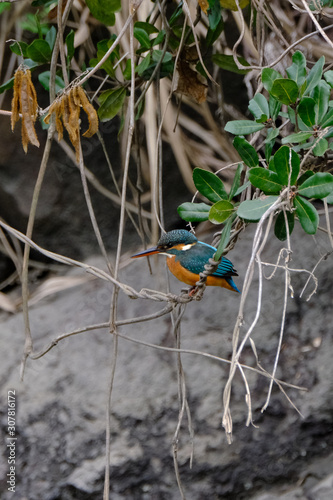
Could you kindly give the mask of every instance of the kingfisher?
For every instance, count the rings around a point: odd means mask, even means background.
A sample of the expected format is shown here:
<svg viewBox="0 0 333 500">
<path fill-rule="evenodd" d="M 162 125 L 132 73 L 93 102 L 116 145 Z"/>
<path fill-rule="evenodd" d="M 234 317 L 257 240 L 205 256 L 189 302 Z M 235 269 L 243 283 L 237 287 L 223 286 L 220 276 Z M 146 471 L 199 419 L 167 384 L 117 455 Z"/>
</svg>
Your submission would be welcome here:
<svg viewBox="0 0 333 500">
<path fill-rule="evenodd" d="M 194 234 L 186 230 L 172 230 L 162 235 L 156 246 L 136 254 L 131 257 L 136 258 L 157 254 L 166 255 L 168 268 L 177 279 L 191 286 L 195 290 L 196 283 L 200 278 L 199 273 L 204 272 L 204 267 L 214 255 L 217 249 L 209 244 L 199 241 Z M 219 286 L 240 293 L 231 276 L 239 276 L 230 260 L 222 256 L 221 261 L 214 273 L 207 277 L 206 286 Z"/>
</svg>

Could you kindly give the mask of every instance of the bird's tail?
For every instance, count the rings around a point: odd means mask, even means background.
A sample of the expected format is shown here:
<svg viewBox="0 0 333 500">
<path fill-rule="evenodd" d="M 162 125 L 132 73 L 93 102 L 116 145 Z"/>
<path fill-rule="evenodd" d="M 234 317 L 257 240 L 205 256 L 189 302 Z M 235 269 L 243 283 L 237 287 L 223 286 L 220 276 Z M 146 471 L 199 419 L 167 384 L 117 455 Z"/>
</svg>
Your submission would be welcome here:
<svg viewBox="0 0 333 500">
<path fill-rule="evenodd" d="M 236 292 L 241 293 L 240 290 L 239 290 L 231 277 L 227 277 L 229 278 L 226 278 L 227 283 L 229 284 L 232 290 Z"/>
</svg>

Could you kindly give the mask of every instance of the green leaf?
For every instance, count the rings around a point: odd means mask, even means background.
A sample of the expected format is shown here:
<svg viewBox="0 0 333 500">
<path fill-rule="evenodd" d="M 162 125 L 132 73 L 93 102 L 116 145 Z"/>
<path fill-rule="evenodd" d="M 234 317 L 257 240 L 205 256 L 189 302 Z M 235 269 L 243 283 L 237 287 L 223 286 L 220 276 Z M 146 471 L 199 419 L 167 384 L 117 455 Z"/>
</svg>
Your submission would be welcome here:
<svg viewBox="0 0 333 500">
<path fill-rule="evenodd" d="M 304 93 L 306 89 L 307 84 L 306 80 L 305 80 L 302 85 L 301 85 L 299 89 L 299 93 L 300 97 L 303 97 L 304 95 Z"/>
<path fill-rule="evenodd" d="M 161 30 L 155 38 L 152 38 L 152 47 L 153 47 L 160 44 L 164 41 L 165 35 L 166 35 L 165 30 Z"/>
<path fill-rule="evenodd" d="M 134 26 L 134 30 L 139 29 L 143 30 L 149 35 L 159 33 L 159 30 L 153 25 L 147 22 L 136 21 Z"/>
<path fill-rule="evenodd" d="M 275 140 L 273 140 L 269 141 L 265 140 L 265 157 L 268 162 L 270 160 L 274 144 L 275 144 Z"/>
<path fill-rule="evenodd" d="M 40 17 L 38 11 L 34 16 L 35 18 L 37 30 L 39 39 L 43 39 L 43 34 L 47 35 L 45 34 L 47 33 L 43 33 Z"/>
<path fill-rule="evenodd" d="M 123 70 L 123 75 L 125 80 L 130 80 L 131 78 L 131 59 L 127 59 L 125 64 L 125 68 Z"/>
<path fill-rule="evenodd" d="M 25 42 L 20 41 L 16 41 L 10 45 L 10 50 L 14 53 L 19 56 L 27 57 L 27 50 L 28 44 Z"/>
<path fill-rule="evenodd" d="M 261 75 L 263 86 L 269 93 L 271 90 L 275 80 L 278 79 L 282 79 L 282 75 L 280 73 L 273 69 L 269 68 L 264 68 Z"/>
<path fill-rule="evenodd" d="M 274 157 L 273 155 L 270 159 L 268 167 L 270 171 L 271 170 L 275 172 L 276 172 L 274 162 Z"/>
<path fill-rule="evenodd" d="M 115 17 L 114 13 L 121 9 L 121 0 L 86 0 L 86 3 L 93 17 L 98 20 L 105 25 L 109 26 L 113 26 L 115 23 Z"/>
<path fill-rule="evenodd" d="M 317 143 L 315 147 L 313 148 L 312 153 L 315 155 L 313 156 L 319 157 L 323 156 L 325 152 L 329 149 L 330 149 L 327 139 L 323 138 L 321 138 Z"/>
<path fill-rule="evenodd" d="M 99 100 L 101 104 L 100 108 L 98 110 L 98 115 L 101 121 L 106 121 L 110 120 L 116 116 L 121 109 L 124 103 L 126 96 L 126 88 L 120 86 L 119 88 L 107 90 L 101 93 L 99 97 Z"/>
<path fill-rule="evenodd" d="M 149 49 L 151 48 L 151 42 L 148 33 L 143 29 L 139 28 L 135 26 L 134 29 L 134 36 L 139 42 L 142 48 Z"/>
<path fill-rule="evenodd" d="M 249 170 L 249 179 L 252 185 L 257 188 L 261 189 L 265 194 L 276 194 L 280 192 L 283 187 L 279 180 L 278 175 L 274 171 L 265 169 L 261 167 L 256 167 Z"/>
<path fill-rule="evenodd" d="M 48 31 L 45 36 L 45 41 L 49 44 L 51 51 L 53 50 L 57 34 L 57 31 L 55 27 L 53 25 Z"/>
<path fill-rule="evenodd" d="M 316 124 L 316 120 L 315 107 L 316 103 L 314 99 L 310 97 L 304 97 L 300 102 L 297 109 L 298 111 L 299 116 L 302 120 L 308 127 L 312 127 Z"/>
<path fill-rule="evenodd" d="M 10 10 L 11 6 L 11 3 L 8 1 L 7 3 L 6 1 L 0 4 L 0 14 L 6 10 Z"/>
<path fill-rule="evenodd" d="M 325 128 L 333 125 L 333 108 L 330 108 L 329 110 L 323 118 L 321 123 L 320 124 L 321 128 Z"/>
<path fill-rule="evenodd" d="M 258 221 L 270 207 L 274 203 L 275 203 L 279 196 L 268 196 L 263 199 L 249 200 L 245 201 L 240 204 L 237 211 L 237 215 L 243 219 L 251 221 Z"/>
<path fill-rule="evenodd" d="M 149 52 L 136 68 L 136 73 L 137 71 L 138 76 L 142 76 L 145 71 L 147 70 L 151 63 L 151 53 Z"/>
<path fill-rule="evenodd" d="M 315 116 L 316 114 L 315 123 L 320 124 L 327 112 L 330 94 L 330 87 L 325 81 L 321 80 L 317 86 L 313 89 L 312 96 L 316 104 L 315 107 Z"/>
<path fill-rule="evenodd" d="M 294 204 L 296 208 L 296 214 L 304 231 L 308 234 L 315 234 L 319 223 L 319 216 L 317 211 L 311 203 L 307 200 L 297 195 L 294 199 Z"/>
<path fill-rule="evenodd" d="M 280 102 L 271 95 L 269 97 L 269 115 L 274 122 L 277 118 L 281 108 L 281 102 Z"/>
<path fill-rule="evenodd" d="M 274 156 L 274 167 L 277 174 L 282 185 L 287 186 L 290 178 L 290 184 L 291 186 L 295 184 L 300 170 L 300 159 L 296 152 L 287 146 L 281 146 Z"/>
<path fill-rule="evenodd" d="M 246 166 L 253 167 L 259 165 L 259 158 L 257 153 L 254 147 L 247 141 L 243 137 L 236 136 L 233 142 L 233 145 L 239 154 Z"/>
<path fill-rule="evenodd" d="M 214 224 L 220 224 L 227 220 L 233 212 L 234 210 L 234 205 L 228 201 L 224 200 L 220 201 L 219 201 L 212 206 L 209 213 L 209 221 L 213 223 Z"/>
<path fill-rule="evenodd" d="M 251 183 L 248 181 L 246 182 L 238 188 L 234 195 L 234 197 L 238 196 L 240 194 L 246 189 L 251 186 Z"/>
<path fill-rule="evenodd" d="M 326 71 L 323 76 L 324 76 L 325 79 L 329 85 L 333 88 L 333 70 L 328 70 L 330 71 Z"/>
<path fill-rule="evenodd" d="M 276 237 L 281 241 L 285 241 L 287 238 L 287 234 L 288 236 L 285 220 L 284 212 L 282 210 L 278 215 L 275 222 L 274 232 Z M 288 227 L 289 235 L 292 233 L 294 227 L 295 217 L 294 212 L 285 211 L 286 215 Z"/>
<path fill-rule="evenodd" d="M 322 75 L 325 58 L 323 55 L 316 63 L 310 71 L 306 79 L 307 84 L 306 89 L 304 93 L 308 95 L 318 84 L 321 79 Z"/>
<path fill-rule="evenodd" d="M 276 138 L 279 134 L 279 129 L 273 128 L 268 129 L 268 130 L 266 138 L 264 142 L 265 144 L 265 156 L 268 162 L 269 162 L 274 144 L 275 144 L 275 140 Z"/>
<path fill-rule="evenodd" d="M 162 57 L 163 56 L 163 63 L 167 63 L 173 61 L 173 57 L 171 53 L 169 52 L 165 52 L 164 57 L 163 55 L 163 51 L 158 49 L 157 49 L 152 52 L 152 60 L 159 63 Z"/>
<path fill-rule="evenodd" d="M 256 132 L 265 128 L 265 125 L 249 120 L 236 120 L 227 122 L 224 130 L 235 135 L 247 135 Z"/>
<path fill-rule="evenodd" d="M 222 254 L 228 243 L 230 239 L 230 236 L 232 224 L 235 218 L 236 218 L 236 214 L 235 213 L 229 217 L 226 222 L 222 231 L 220 241 L 217 247 L 217 250 L 214 256 L 214 260 L 217 261 L 221 258 Z"/>
<path fill-rule="evenodd" d="M 24 30 L 34 33 L 39 34 L 40 38 L 41 38 L 40 32 L 45 35 L 49 29 L 49 26 L 46 24 L 41 25 L 37 16 L 31 13 L 27 13 L 25 17 L 23 18 L 24 20 L 20 23 L 20 27 Z"/>
<path fill-rule="evenodd" d="M 325 172 L 318 172 L 310 177 L 301 184 L 298 188 L 298 193 L 303 196 L 310 198 L 322 199 L 332 194 L 333 190 L 333 175 L 329 173 Z"/>
<path fill-rule="evenodd" d="M 282 138 L 281 142 L 282 144 L 295 143 L 300 143 L 304 142 L 310 138 L 314 134 L 311 132 L 310 132 L 303 131 L 292 134 L 291 134 L 283 138 Z"/>
<path fill-rule="evenodd" d="M 293 54 L 292 59 L 293 63 L 290 67 L 286 69 L 286 72 L 289 78 L 297 83 L 298 86 L 300 86 L 304 83 L 306 76 L 306 61 L 305 57 L 303 53 L 299 51 L 297 51 Z"/>
<path fill-rule="evenodd" d="M 180 205 L 177 210 L 180 217 L 184 220 L 190 222 L 200 222 L 208 220 L 210 208 L 210 206 L 204 203 L 195 203 L 187 202 Z"/>
<path fill-rule="evenodd" d="M 183 11 L 182 6 L 183 8 L 182 2 L 180 2 L 177 7 L 176 9 L 171 16 L 169 20 L 169 23 L 170 27 L 173 27 L 180 16 L 183 16 Z"/>
<path fill-rule="evenodd" d="M 74 30 L 71 30 L 66 37 L 67 57 L 67 64 L 69 65 L 71 61 L 74 56 L 75 51 L 74 44 Z"/>
<path fill-rule="evenodd" d="M 259 93 L 254 96 L 254 98 L 250 100 L 248 108 L 255 118 L 257 120 L 261 122 L 263 121 L 267 121 L 267 120 L 269 116 L 269 106 L 267 100 L 262 94 Z"/>
<path fill-rule="evenodd" d="M 238 74 L 247 74 L 250 70 L 243 69 L 239 69 L 235 62 L 233 57 L 232 55 L 218 54 L 213 54 L 211 60 L 212 58 L 212 62 L 221 68 L 227 71 L 229 71 Z M 249 66 L 249 64 L 243 57 L 237 56 L 239 63 L 240 63 L 244 66 Z"/>
<path fill-rule="evenodd" d="M 298 181 L 298 185 L 300 185 L 306 180 L 310 177 L 314 175 L 314 172 L 311 170 L 307 170 L 299 177 Z"/>
<path fill-rule="evenodd" d="M 44 88 L 45 90 L 49 91 L 50 87 L 50 71 L 47 71 L 43 72 L 38 75 L 38 79 L 41 84 Z M 60 76 L 56 75 L 55 80 L 55 92 L 58 93 L 61 89 L 65 88 L 65 84 L 63 79 Z"/>
<path fill-rule="evenodd" d="M 214 43 L 219 37 L 222 32 L 224 27 L 224 23 L 222 18 L 221 18 L 215 29 L 211 29 L 210 26 L 207 32 L 206 39 L 206 43 L 207 47 L 209 47 L 213 45 Z"/>
<path fill-rule="evenodd" d="M 97 44 L 97 61 L 90 61 L 90 65 L 96 65 L 105 55 L 109 49 L 112 45 L 116 37 L 114 35 L 109 38 L 111 39 L 106 39 L 100 40 Z M 116 48 L 105 61 L 102 66 L 103 70 L 113 79 L 115 75 L 115 71 L 113 68 L 117 59 L 119 58 L 119 50 L 120 49 Z"/>
<path fill-rule="evenodd" d="M 209 26 L 212 30 L 216 29 L 221 19 L 221 8 L 219 0 L 208 0 L 209 8 L 207 14 L 208 14 Z"/>
<path fill-rule="evenodd" d="M 211 172 L 200 168 L 195 168 L 193 172 L 193 181 L 197 190 L 210 201 L 214 203 L 223 200 L 227 200 L 228 196 L 225 190 L 223 183 L 219 177 Z"/>
<path fill-rule="evenodd" d="M 317 0 L 314 2 L 315 1 L 311 1 L 310 6 L 309 4 L 311 10 L 316 11 L 319 9 L 321 10 L 322 8 L 327 7 L 332 8 L 333 6 L 333 0 Z"/>
<path fill-rule="evenodd" d="M 282 79 L 280 78 L 275 80 L 271 89 L 270 93 L 278 100 L 283 104 L 289 105 L 296 102 L 298 95 L 298 88 L 297 83 L 290 79 Z"/>
<path fill-rule="evenodd" d="M 25 67 L 26 67 L 31 70 L 39 66 L 40 66 L 40 64 L 33 60 L 29 58 L 25 58 L 23 62 Z"/>
<path fill-rule="evenodd" d="M 279 129 L 275 128 L 269 128 L 267 134 L 267 138 L 266 136 L 265 142 L 268 142 L 273 140 L 278 136 L 280 132 Z"/>
<path fill-rule="evenodd" d="M 160 50 L 154 50 L 153 53 L 149 52 L 143 61 L 139 65 L 137 68 L 138 75 L 145 80 L 149 80 L 158 63 L 160 66 L 159 75 L 156 75 L 156 77 L 162 78 L 171 74 L 174 68 L 174 63 L 172 54 L 168 52 L 165 53 L 161 64 L 161 58 L 164 52 Z"/>
<path fill-rule="evenodd" d="M 229 193 L 229 198 L 228 196 L 229 201 L 235 196 L 240 186 L 240 182 L 241 174 L 243 169 L 243 165 L 241 162 L 238 166 L 234 176 L 233 182 Z"/>
<path fill-rule="evenodd" d="M 14 83 L 14 77 L 12 77 L 0 86 L 0 94 L 13 87 Z"/>
<path fill-rule="evenodd" d="M 41 63 L 45 63 L 50 61 L 51 60 L 52 52 L 50 47 L 47 41 L 40 39 L 35 39 L 27 48 L 27 54 L 29 58 L 36 62 Z"/>
<path fill-rule="evenodd" d="M 140 102 L 137 108 L 136 114 L 135 116 L 135 120 L 137 120 L 141 118 L 144 112 L 145 108 L 145 96 Z"/>
</svg>

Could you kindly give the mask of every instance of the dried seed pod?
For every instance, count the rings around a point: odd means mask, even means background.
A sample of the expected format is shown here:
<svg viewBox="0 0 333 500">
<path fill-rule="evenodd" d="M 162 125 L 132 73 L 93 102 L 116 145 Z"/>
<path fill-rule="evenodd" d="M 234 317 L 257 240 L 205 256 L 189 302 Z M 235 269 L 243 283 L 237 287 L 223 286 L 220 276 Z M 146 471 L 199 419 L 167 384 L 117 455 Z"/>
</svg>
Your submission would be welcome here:
<svg viewBox="0 0 333 500">
<path fill-rule="evenodd" d="M 62 112 L 61 103 L 59 102 L 58 101 L 55 116 L 55 123 L 58 136 L 58 141 L 60 142 L 63 138 L 63 129 L 62 116 Z"/>
<path fill-rule="evenodd" d="M 75 91 L 74 87 L 69 93 L 68 95 L 69 115 L 69 122 L 68 124 L 72 134 L 76 137 L 76 135 L 79 135 L 80 123 L 79 119 L 80 113 L 80 106 L 76 104 L 74 97 Z"/>
<path fill-rule="evenodd" d="M 29 91 L 29 111 L 34 122 L 36 121 L 38 114 L 38 109 L 37 96 L 36 91 L 31 79 L 31 73 L 30 69 L 25 71 L 25 76 L 27 83 L 27 84 Z"/>
<path fill-rule="evenodd" d="M 85 91 L 79 86 L 75 88 L 77 99 L 80 103 L 87 115 L 89 123 L 89 127 L 87 131 L 82 135 L 85 137 L 92 137 L 98 130 L 98 117 L 97 113 L 95 109 L 87 97 Z"/>
<path fill-rule="evenodd" d="M 75 149 L 76 155 L 76 160 L 79 161 L 80 155 L 80 111 L 82 106 L 88 117 L 89 123 L 89 128 L 83 135 L 86 137 L 90 137 L 96 133 L 98 129 L 98 118 L 97 113 L 87 97 L 84 90 L 81 87 L 77 86 L 64 94 L 50 106 L 48 113 L 44 119 L 45 123 L 48 124 L 52 113 L 55 113 L 55 122 L 59 140 L 63 139 L 63 127 L 65 127 L 69 135 L 70 140 Z"/>
<path fill-rule="evenodd" d="M 77 106 L 74 100 L 74 89 L 72 89 L 67 96 L 67 99 L 64 105 L 65 112 L 63 116 L 63 122 L 69 134 L 71 142 L 75 149 L 76 155 L 76 161 L 79 162 L 80 152 L 80 123 L 79 119 L 80 111 L 80 106 Z"/>
<path fill-rule="evenodd" d="M 14 130 L 15 124 L 19 120 L 21 112 L 22 125 L 21 129 L 22 137 L 22 143 L 24 151 L 27 152 L 28 144 L 30 143 L 38 147 L 40 146 L 34 125 L 38 114 L 38 108 L 37 97 L 35 89 L 31 79 L 31 74 L 30 70 L 19 67 L 15 74 L 14 81 L 14 93 L 12 103 L 11 128 Z"/>
<path fill-rule="evenodd" d="M 21 107 L 20 98 L 22 78 L 22 75 L 24 75 L 24 72 L 19 67 L 15 74 L 14 78 L 14 82 L 13 91 L 14 89 L 13 97 L 11 105 L 11 127 L 12 131 L 14 131 L 15 125 L 18 120 L 19 120 L 20 116 Z"/>
<path fill-rule="evenodd" d="M 33 86 L 31 80 L 30 72 L 29 70 L 22 75 L 20 98 L 22 118 L 22 142 L 24 150 L 26 153 L 29 142 L 34 145 L 38 147 L 40 146 L 37 136 L 34 125 L 37 115 L 37 105 L 36 94 L 32 90 Z"/>
</svg>

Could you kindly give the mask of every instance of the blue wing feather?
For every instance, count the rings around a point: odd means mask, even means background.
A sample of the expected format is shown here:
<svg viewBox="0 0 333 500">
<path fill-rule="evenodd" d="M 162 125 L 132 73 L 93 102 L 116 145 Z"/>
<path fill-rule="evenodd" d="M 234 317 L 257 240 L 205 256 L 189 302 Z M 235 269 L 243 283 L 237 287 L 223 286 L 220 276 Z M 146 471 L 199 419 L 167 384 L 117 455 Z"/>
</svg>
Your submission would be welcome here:
<svg viewBox="0 0 333 500">
<path fill-rule="evenodd" d="M 203 271 L 206 263 L 208 263 L 209 259 L 212 258 L 216 251 L 216 248 L 203 242 L 198 242 L 189 249 L 189 250 L 177 252 L 176 259 L 180 261 L 183 266 L 190 271 L 196 274 L 198 274 Z M 223 257 L 218 267 L 213 276 L 225 277 L 225 278 L 238 275 L 231 262 L 231 261 Z"/>
</svg>

